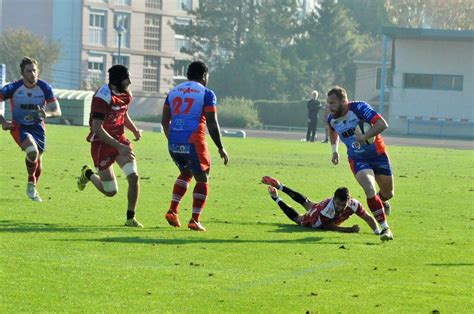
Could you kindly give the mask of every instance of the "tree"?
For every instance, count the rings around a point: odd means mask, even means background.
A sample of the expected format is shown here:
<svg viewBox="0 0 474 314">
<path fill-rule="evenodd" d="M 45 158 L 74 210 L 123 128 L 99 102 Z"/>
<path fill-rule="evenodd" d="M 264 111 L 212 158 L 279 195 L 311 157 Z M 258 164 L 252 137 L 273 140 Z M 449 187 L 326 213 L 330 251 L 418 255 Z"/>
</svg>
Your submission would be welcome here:
<svg viewBox="0 0 474 314">
<path fill-rule="evenodd" d="M 42 77 L 47 80 L 51 80 L 51 75 L 50 70 L 52 66 L 57 60 L 60 54 L 60 45 L 43 39 L 34 35 L 26 30 L 22 29 L 17 30 L 7 29 L 0 36 L 0 63 L 6 64 L 6 75 L 7 81 L 12 81 L 17 80 L 20 76 L 20 70 L 19 65 L 23 56 L 30 56 L 38 61 Z"/>
<path fill-rule="evenodd" d="M 386 8 L 392 23 L 400 27 L 421 28 L 455 29 L 474 30 L 474 2 L 471 0 L 385 0 Z"/>
<path fill-rule="evenodd" d="M 348 13 L 358 24 L 358 30 L 362 33 L 370 35 L 372 37 L 378 37 L 381 33 L 382 27 L 390 24 L 390 20 L 385 6 L 384 1 L 365 0 L 338 0 L 342 5 L 348 9 Z"/>
</svg>

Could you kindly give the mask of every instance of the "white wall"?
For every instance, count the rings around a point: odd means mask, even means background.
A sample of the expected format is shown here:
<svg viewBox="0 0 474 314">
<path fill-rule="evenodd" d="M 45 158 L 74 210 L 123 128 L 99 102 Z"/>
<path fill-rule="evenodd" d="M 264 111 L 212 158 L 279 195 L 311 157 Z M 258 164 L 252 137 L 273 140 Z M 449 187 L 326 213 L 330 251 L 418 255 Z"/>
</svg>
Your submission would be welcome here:
<svg viewBox="0 0 474 314">
<path fill-rule="evenodd" d="M 395 58 L 394 85 L 391 89 L 390 102 L 390 116 L 414 116 L 459 119 L 463 118 L 474 119 L 473 111 L 474 99 L 474 84 L 473 80 L 474 66 L 474 42 L 448 41 L 400 40 L 395 41 Z M 403 77 L 403 73 L 463 75 L 463 91 L 416 89 L 403 89 Z"/>
</svg>

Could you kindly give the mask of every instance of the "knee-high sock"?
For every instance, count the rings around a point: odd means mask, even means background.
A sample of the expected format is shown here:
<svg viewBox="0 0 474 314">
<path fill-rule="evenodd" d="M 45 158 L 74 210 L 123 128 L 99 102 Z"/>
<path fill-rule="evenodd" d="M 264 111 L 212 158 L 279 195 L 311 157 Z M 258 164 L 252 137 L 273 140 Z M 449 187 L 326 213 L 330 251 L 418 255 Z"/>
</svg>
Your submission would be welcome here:
<svg viewBox="0 0 474 314">
<path fill-rule="evenodd" d="M 205 205 L 209 190 L 208 184 L 206 183 L 201 182 L 197 182 L 193 192 L 192 218 L 195 220 L 199 222 L 200 220 L 200 216 Z"/>
<path fill-rule="evenodd" d="M 172 197 L 169 210 L 175 213 L 179 213 L 179 205 L 189 186 L 189 184 L 192 178 L 187 176 L 179 175 L 175 182 L 175 183 L 173 187 Z"/>
<path fill-rule="evenodd" d="M 369 207 L 369 208 L 377 221 L 381 226 L 383 228 L 387 228 L 388 226 L 386 222 L 386 218 L 384 210 L 384 206 L 383 203 L 378 195 L 376 195 L 372 198 L 367 198 L 367 203 Z"/>
<path fill-rule="evenodd" d="M 25 162 L 27 170 L 28 176 L 28 182 L 31 182 L 36 185 L 36 176 L 35 174 L 37 169 L 38 163 L 38 161 L 32 162 L 25 158 Z"/>
<path fill-rule="evenodd" d="M 281 190 L 292 198 L 293 200 L 302 205 L 306 202 L 307 197 L 283 185 L 281 185 Z"/>
<path fill-rule="evenodd" d="M 277 203 L 280 208 L 285 214 L 289 219 L 295 222 L 297 221 L 297 217 L 299 216 L 299 213 L 293 208 L 285 203 L 284 201 L 277 197 L 278 198 L 271 198 Z"/>
<path fill-rule="evenodd" d="M 35 172 L 36 182 L 38 182 L 42 172 L 42 160 L 40 157 L 37 161 L 37 167 Z"/>
</svg>

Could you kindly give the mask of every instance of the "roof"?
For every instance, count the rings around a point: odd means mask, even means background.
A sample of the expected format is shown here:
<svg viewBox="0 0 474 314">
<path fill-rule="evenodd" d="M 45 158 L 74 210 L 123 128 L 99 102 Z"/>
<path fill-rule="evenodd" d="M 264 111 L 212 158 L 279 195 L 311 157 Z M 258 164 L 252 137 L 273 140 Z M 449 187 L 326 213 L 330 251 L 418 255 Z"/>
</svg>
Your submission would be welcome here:
<svg viewBox="0 0 474 314">
<path fill-rule="evenodd" d="M 77 100 L 88 100 L 93 98 L 94 92 L 90 91 L 80 90 L 75 90 L 57 89 L 53 89 L 54 95 L 55 93 L 56 98 L 60 99 Z"/>
<path fill-rule="evenodd" d="M 408 39 L 431 40 L 458 41 L 474 41 L 474 30 L 452 30 L 434 29 L 412 28 L 404 28 L 388 27 L 384 27 L 381 33 L 393 39 Z"/>
</svg>

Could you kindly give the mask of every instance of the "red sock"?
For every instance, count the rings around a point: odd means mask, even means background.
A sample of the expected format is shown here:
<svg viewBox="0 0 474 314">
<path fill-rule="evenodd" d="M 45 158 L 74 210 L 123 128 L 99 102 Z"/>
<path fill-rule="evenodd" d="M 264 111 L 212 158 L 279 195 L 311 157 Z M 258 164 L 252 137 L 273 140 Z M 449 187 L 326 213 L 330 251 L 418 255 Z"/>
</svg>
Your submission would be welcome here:
<svg viewBox="0 0 474 314">
<path fill-rule="evenodd" d="M 40 175 L 41 177 L 42 169 L 42 159 L 39 158 L 37 162 L 37 165 L 35 173 L 36 181 L 37 183 L 39 180 Z"/>
<path fill-rule="evenodd" d="M 25 162 L 27 170 L 28 176 L 28 182 L 31 182 L 36 185 L 36 177 L 35 175 L 38 164 L 38 161 L 32 162 L 25 158 Z"/>
<path fill-rule="evenodd" d="M 199 222 L 201 213 L 205 205 L 208 193 L 209 188 L 207 183 L 199 182 L 197 182 L 195 187 L 193 191 L 193 196 L 192 217 L 193 219 Z"/>
<path fill-rule="evenodd" d="M 386 219 L 383 203 L 378 195 L 376 195 L 372 198 L 367 198 L 367 203 L 369 207 L 375 218 L 379 224 L 384 223 L 385 223 Z"/>
<path fill-rule="evenodd" d="M 189 184 L 192 178 L 181 175 L 176 179 L 174 186 L 173 187 L 172 198 L 169 210 L 175 213 L 178 213 L 179 209 L 179 205 L 189 186 Z"/>
</svg>

